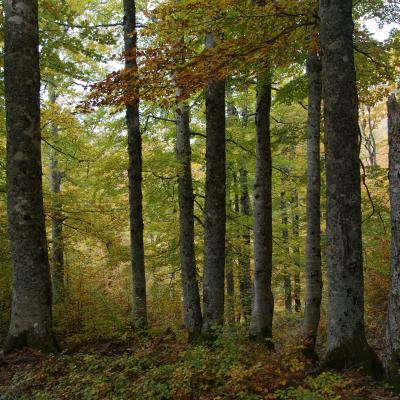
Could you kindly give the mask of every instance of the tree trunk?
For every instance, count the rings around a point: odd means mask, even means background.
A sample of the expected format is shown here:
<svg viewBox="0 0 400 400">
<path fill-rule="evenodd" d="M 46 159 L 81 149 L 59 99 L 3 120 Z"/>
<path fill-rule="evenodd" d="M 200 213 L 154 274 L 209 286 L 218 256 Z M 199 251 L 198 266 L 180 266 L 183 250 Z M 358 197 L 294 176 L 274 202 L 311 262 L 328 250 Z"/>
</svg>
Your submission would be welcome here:
<svg viewBox="0 0 400 400">
<path fill-rule="evenodd" d="M 130 95 L 132 100 L 127 103 L 126 108 L 126 118 L 128 133 L 128 143 L 129 165 L 128 171 L 129 187 L 131 256 L 133 287 L 133 299 L 132 316 L 134 326 L 141 327 L 147 327 L 147 315 L 146 282 L 144 256 L 143 230 L 142 191 L 142 142 L 139 119 L 139 104 L 138 89 L 135 84 L 135 78 L 131 77 L 133 83 Z M 124 32 L 125 54 L 125 68 L 135 74 L 137 71 L 137 45 L 136 22 L 136 9 L 134 0 L 124 0 Z"/>
<path fill-rule="evenodd" d="M 288 220 L 286 200 L 286 194 L 283 190 L 280 195 L 280 199 L 282 230 L 282 245 L 284 254 L 283 255 L 283 261 L 284 287 L 285 310 L 290 313 L 292 312 L 292 291 L 291 276 L 288 270 L 289 264 L 288 266 L 287 258 L 289 255 L 289 243 Z M 284 183 L 282 180 L 282 187 Z"/>
<path fill-rule="evenodd" d="M 51 220 L 52 226 L 52 249 L 51 253 L 52 267 L 53 302 L 56 303 L 61 302 L 64 298 L 65 291 L 64 278 L 64 269 L 63 228 L 62 203 L 59 196 L 61 191 L 61 181 L 63 174 L 59 169 L 58 156 L 57 152 L 54 148 L 50 148 L 49 157 L 50 179 L 50 193 L 53 195 Z M 52 120 L 50 127 L 50 131 L 52 143 L 57 146 L 59 139 L 59 130 L 57 124 Z M 57 96 L 54 84 L 50 82 L 49 87 L 49 96 L 50 102 L 54 105 L 56 104 Z"/>
<path fill-rule="evenodd" d="M 399 273 L 400 257 L 400 155 L 400 107 L 394 94 L 389 97 L 388 104 L 389 162 L 390 195 L 391 211 L 391 273 L 388 312 L 386 331 L 385 350 L 384 364 L 389 381 L 395 386 L 396 390 L 400 390 L 400 277 Z"/>
<path fill-rule="evenodd" d="M 352 0 L 334 1 L 320 0 L 320 19 L 323 74 L 323 88 L 325 123 L 326 165 L 327 187 L 327 255 L 328 277 L 328 328 L 327 351 L 324 367 L 331 368 L 363 367 L 367 373 L 377 376 L 382 375 L 382 367 L 376 355 L 366 341 L 364 325 L 363 261 L 362 256 L 360 172 L 359 149 L 358 104 L 354 58 L 352 7 Z"/>
<path fill-rule="evenodd" d="M 301 286 L 300 263 L 300 227 L 299 206 L 299 202 L 297 189 L 294 188 L 292 198 L 292 230 L 294 243 L 293 246 L 293 252 L 295 268 L 294 279 L 294 304 L 296 313 L 301 311 Z"/>
<path fill-rule="evenodd" d="M 272 326 L 274 303 L 271 286 L 272 268 L 272 165 L 270 131 L 271 89 L 271 77 L 269 72 L 263 72 L 258 78 L 257 86 L 256 117 L 256 172 L 254 190 L 254 287 L 253 305 L 250 328 L 250 335 L 257 340 L 264 341 L 272 338 Z M 272 348 L 272 341 L 266 341 Z"/>
<path fill-rule="evenodd" d="M 321 246 L 321 230 L 320 226 L 321 210 L 321 204 L 320 200 L 321 188 L 320 142 L 321 118 L 321 101 L 322 93 L 321 70 L 321 62 L 317 53 L 314 49 L 308 52 L 307 65 L 308 87 L 308 124 L 307 147 L 307 193 L 306 216 L 306 292 L 303 327 L 305 351 L 306 356 L 312 358 L 316 358 L 315 350 L 315 346 L 320 318 L 320 308 L 322 296 Z"/>
<path fill-rule="evenodd" d="M 250 200 L 248 188 L 248 173 L 244 164 L 240 170 L 240 196 L 241 212 L 244 221 L 244 225 L 241 229 L 242 243 L 239 259 L 240 271 L 239 269 L 240 283 L 239 281 L 240 286 L 241 302 L 242 312 L 246 321 L 251 317 L 251 295 L 252 287 L 251 283 L 250 264 L 251 255 L 250 252 L 250 231 L 247 224 L 250 220 L 251 211 L 250 208 Z"/>
<path fill-rule="evenodd" d="M 203 333 L 205 338 L 213 336 L 213 326 L 223 324 L 224 312 L 224 288 L 226 217 L 226 207 L 225 203 L 226 189 L 226 179 L 225 122 L 225 80 L 210 80 L 205 90 L 206 108 L 206 184 L 204 218 L 204 258 L 203 291 Z M 215 41 L 212 34 L 207 34 L 206 48 L 215 47 Z"/>
<path fill-rule="evenodd" d="M 40 129 L 40 82 L 38 20 L 38 2 L 33 0 L 22 0 L 16 1 L 6 0 L 4 4 L 5 18 L 5 57 L 4 61 L 7 140 L 7 193 L 9 234 L 13 266 L 13 279 L 11 317 L 9 331 L 3 348 L 6 353 L 28 346 L 47 352 L 57 351 L 58 347 L 52 328 L 51 286 L 42 192 L 41 140 Z"/>
<path fill-rule="evenodd" d="M 226 283 L 227 305 L 226 320 L 231 324 L 235 323 L 235 310 L 234 269 L 235 263 L 234 250 L 232 245 L 227 239 L 226 246 L 226 262 L 225 271 Z M 231 180 L 227 178 L 227 204 L 228 208 L 227 212 L 234 221 L 238 215 L 239 201 L 237 193 L 237 179 L 236 172 L 232 170 L 231 164 L 228 161 L 226 169 L 232 173 L 234 193 L 234 207 L 232 207 L 231 194 Z M 228 108 L 228 116 L 231 114 Z M 231 238 L 235 240 L 235 235 Z M 231 110 L 235 109 L 233 106 Z"/>
<path fill-rule="evenodd" d="M 194 238 L 194 200 L 192 180 L 191 161 L 190 128 L 190 119 L 188 105 L 182 102 L 177 103 L 176 122 L 176 132 L 177 136 L 176 145 L 176 156 L 177 160 L 180 165 L 178 180 L 180 219 L 180 250 L 181 272 L 183 292 L 184 316 L 185 324 L 188 334 L 189 342 L 193 342 L 197 340 L 201 334 L 202 318 L 197 277 Z"/>
</svg>

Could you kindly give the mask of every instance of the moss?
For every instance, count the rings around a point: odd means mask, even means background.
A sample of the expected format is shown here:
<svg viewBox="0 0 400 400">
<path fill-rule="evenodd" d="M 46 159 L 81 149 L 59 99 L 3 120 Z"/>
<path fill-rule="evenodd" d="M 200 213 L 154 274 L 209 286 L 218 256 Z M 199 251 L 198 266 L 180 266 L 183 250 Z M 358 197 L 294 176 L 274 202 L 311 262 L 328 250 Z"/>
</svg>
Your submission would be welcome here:
<svg viewBox="0 0 400 400">
<path fill-rule="evenodd" d="M 376 379 L 381 380 L 384 376 L 384 370 L 381 362 L 376 354 L 367 343 L 365 338 L 355 337 L 353 339 L 342 345 L 328 352 L 325 357 L 321 366 L 322 369 L 332 369 L 336 370 L 345 369 L 362 369 L 364 373 L 369 375 Z"/>
</svg>

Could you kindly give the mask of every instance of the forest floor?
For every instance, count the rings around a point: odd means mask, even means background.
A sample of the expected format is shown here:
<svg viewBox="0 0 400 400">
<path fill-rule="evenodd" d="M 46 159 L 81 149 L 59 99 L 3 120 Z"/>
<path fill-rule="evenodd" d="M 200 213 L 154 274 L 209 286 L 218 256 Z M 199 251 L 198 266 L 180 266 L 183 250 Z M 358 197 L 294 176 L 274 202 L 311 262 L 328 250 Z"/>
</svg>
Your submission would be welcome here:
<svg viewBox="0 0 400 400">
<path fill-rule="evenodd" d="M 30 399 L 47 400 L 117 400 L 121 399 L 156 400 L 235 399 L 251 400 L 262 399 L 318 400 L 329 399 L 370 399 L 375 400 L 400 399 L 385 383 L 376 383 L 358 371 L 324 372 L 317 375 L 307 375 L 305 366 L 297 341 L 299 330 L 299 319 L 288 317 L 280 318 L 276 327 L 276 351 L 270 352 L 263 346 L 248 341 L 242 327 L 226 328 L 212 349 L 202 346 L 186 346 L 183 331 L 168 328 L 160 331 L 123 340 L 72 343 L 65 340 L 64 352 L 58 355 L 49 356 L 27 349 L 15 354 L 0 358 L 0 400 Z"/>
</svg>

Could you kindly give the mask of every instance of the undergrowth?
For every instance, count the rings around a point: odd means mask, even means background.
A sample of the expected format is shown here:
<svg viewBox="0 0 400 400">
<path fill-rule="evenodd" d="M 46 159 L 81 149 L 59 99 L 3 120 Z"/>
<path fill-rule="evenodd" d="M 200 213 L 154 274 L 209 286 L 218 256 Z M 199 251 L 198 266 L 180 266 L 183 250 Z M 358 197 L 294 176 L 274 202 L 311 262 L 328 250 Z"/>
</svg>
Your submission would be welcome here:
<svg viewBox="0 0 400 400">
<path fill-rule="evenodd" d="M 345 373 L 324 372 L 316 376 L 306 376 L 300 349 L 294 344 L 281 348 L 278 344 L 276 352 L 270 352 L 262 345 L 249 342 L 244 327 L 227 327 L 219 336 L 213 347 L 199 346 L 186 346 L 184 336 L 170 329 L 129 338 L 123 341 L 99 343 L 92 346 L 82 345 L 80 349 L 68 350 L 60 355 L 45 356 L 27 349 L 10 357 L 5 361 L 9 364 L 0 368 L 0 400 L 104 400 L 136 399 L 143 400 L 239 399 L 245 400 L 274 399 L 278 400 L 373 399 L 397 398 L 384 388 L 373 383 L 357 372 Z"/>
</svg>

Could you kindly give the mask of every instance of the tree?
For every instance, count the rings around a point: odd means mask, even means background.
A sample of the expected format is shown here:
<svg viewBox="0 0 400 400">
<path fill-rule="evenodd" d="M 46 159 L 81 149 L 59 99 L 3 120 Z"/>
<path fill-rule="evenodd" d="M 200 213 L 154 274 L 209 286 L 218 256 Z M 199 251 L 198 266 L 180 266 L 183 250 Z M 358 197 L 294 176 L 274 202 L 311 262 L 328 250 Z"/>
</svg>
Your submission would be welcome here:
<svg viewBox="0 0 400 400">
<path fill-rule="evenodd" d="M 189 342 L 197 341 L 201 333 L 202 318 L 196 268 L 195 246 L 194 239 L 194 201 L 192 177 L 191 164 L 190 121 L 189 108 L 187 104 L 178 101 L 176 115 L 176 158 L 179 163 L 178 183 L 180 216 L 179 220 L 180 242 L 180 254 L 181 270 L 183 293 L 184 315 L 185 324 L 189 337 Z"/>
<path fill-rule="evenodd" d="M 54 197 L 53 197 L 51 221 L 52 229 L 52 249 L 51 253 L 52 267 L 52 277 L 53 299 L 55 303 L 62 301 L 65 293 L 64 280 L 64 260 L 63 237 L 63 227 L 62 204 L 59 197 L 61 190 L 61 182 L 63 175 L 59 168 L 59 163 L 57 151 L 55 147 L 58 145 L 59 137 L 59 128 L 53 120 L 50 127 L 50 134 L 54 147 L 50 148 L 49 157 L 50 181 L 50 191 Z M 57 96 L 54 80 L 49 83 L 49 99 L 52 105 L 56 106 Z"/>
<path fill-rule="evenodd" d="M 274 303 L 271 286 L 272 268 L 272 163 L 270 129 L 270 115 L 272 94 L 271 75 L 270 71 L 265 71 L 258 76 L 257 87 L 256 114 L 256 172 L 254 188 L 254 208 L 253 213 L 254 221 L 254 294 L 250 330 L 251 336 L 257 340 L 263 341 L 272 338 L 272 326 Z"/>
<path fill-rule="evenodd" d="M 387 322 L 386 331 L 384 365 L 388 378 L 398 391 L 400 388 L 400 319 L 399 313 L 400 309 L 400 287 L 399 264 L 400 251 L 399 247 L 400 237 L 400 178 L 399 174 L 400 164 L 400 107 L 394 94 L 392 94 L 388 100 L 389 162 L 390 201 L 391 207 L 391 262 L 390 285 Z"/>
<path fill-rule="evenodd" d="M 363 268 L 361 228 L 361 203 L 358 114 L 358 105 L 354 59 L 352 0 L 338 1 L 320 0 L 320 37 L 322 56 L 326 162 L 327 206 L 327 255 L 328 277 L 328 327 L 327 352 L 324 362 L 325 367 L 334 368 L 363 367 L 366 372 L 379 377 L 382 373 L 382 368 L 378 358 L 368 344 L 365 336 L 364 317 Z"/>
<path fill-rule="evenodd" d="M 128 171 L 129 185 L 130 229 L 132 274 L 133 284 L 133 302 L 132 315 L 134 325 L 141 327 L 147 327 L 147 307 L 143 233 L 142 178 L 142 141 L 140 129 L 139 114 L 139 99 L 137 95 L 138 92 L 134 81 L 131 89 L 136 96 L 131 94 L 129 103 L 126 106 L 126 120 L 128 131 L 128 143 L 129 165 Z M 134 0 L 124 0 L 124 32 L 125 54 L 125 66 L 127 70 L 133 72 L 133 80 L 137 71 L 137 44 L 136 21 L 136 5 Z"/>
<path fill-rule="evenodd" d="M 240 210 L 243 217 L 244 223 L 241 230 L 242 242 L 241 251 L 239 257 L 239 264 L 240 268 L 239 273 L 239 280 L 242 312 L 246 320 L 251 318 L 251 292 L 252 288 L 250 266 L 251 259 L 250 238 L 250 229 L 247 223 L 251 216 L 250 201 L 248 182 L 248 173 L 244 161 L 242 161 L 239 180 L 240 184 Z"/>
<path fill-rule="evenodd" d="M 4 345 L 4 352 L 7 353 L 27 346 L 48 352 L 53 352 L 59 349 L 52 328 L 51 286 L 42 194 L 41 140 L 40 127 L 40 84 L 39 51 L 38 2 L 34 0 L 22 0 L 18 2 L 8 0 L 4 2 L 5 16 L 5 87 L 7 134 L 7 191 L 9 234 L 13 266 L 13 288 L 11 318 L 9 332 Z"/>
<path fill-rule="evenodd" d="M 315 346 L 320 318 L 320 310 L 322 295 L 321 247 L 321 230 L 320 226 L 321 212 L 321 203 L 320 199 L 321 191 L 320 141 L 321 117 L 321 98 L 322 94 L 321 71 L 321 62 L 318 54 L 315 49 L 310 49 L 307 58 L 308 96 L 307 151 L 307 177 L 306 232 L 306 294 L 303 326 L 304 340 L 306 355 L 311 358 L 315 358 Z"/>
<path fill-rule="evenodd" d="M 299 198 L 297 188 L 293 188 L 292 197 L 291 201 L 292 205 L 292 229 L 294 245 L 293 246 L 293 252 L 295 269 L 294 274 L 294 288 L 293 292 L 295 311 L 300 313 L 301 309 L 301 287 L 300 264 L 300 246 L 299 242 L 300 238 L 300 227 L 299 204 Z"/>
<path fill-rule="evenodd" d="M 226 161 L 225 138 L 225 80 L 215 80 L 211 79 L 208 83 L 205 90 L 206 112 L 206 183 L 204 217 L 204 263 L 203 286 L 203 330 L 204 337 L 210 336 L 214 325 L 222 325 L 224 313 L 225 246 L 226 222 Z M 214 35 L 208 32 L 206 39 L 206 49 L 213 49 L 216 45 Z"/>
<path fill-rule="evenodd" d="M 288 264 L 287 258 L 290 252 L 289 249 L 289 241 L 288 220 L 287 207 L 286 192 L 281 190 L 280 197 L 280 205 L 282 228 L 282 248 L 284 252 L 282 265 L 283 267 L 284 292 L 285 308 L 287 312 L 292 313 L 292 288 L 291 275 L 288 269 L 289 265 Z M 282 176 L 282 188 L 286 187 L 285 186 L 285 182 Z"/>
</svg>

